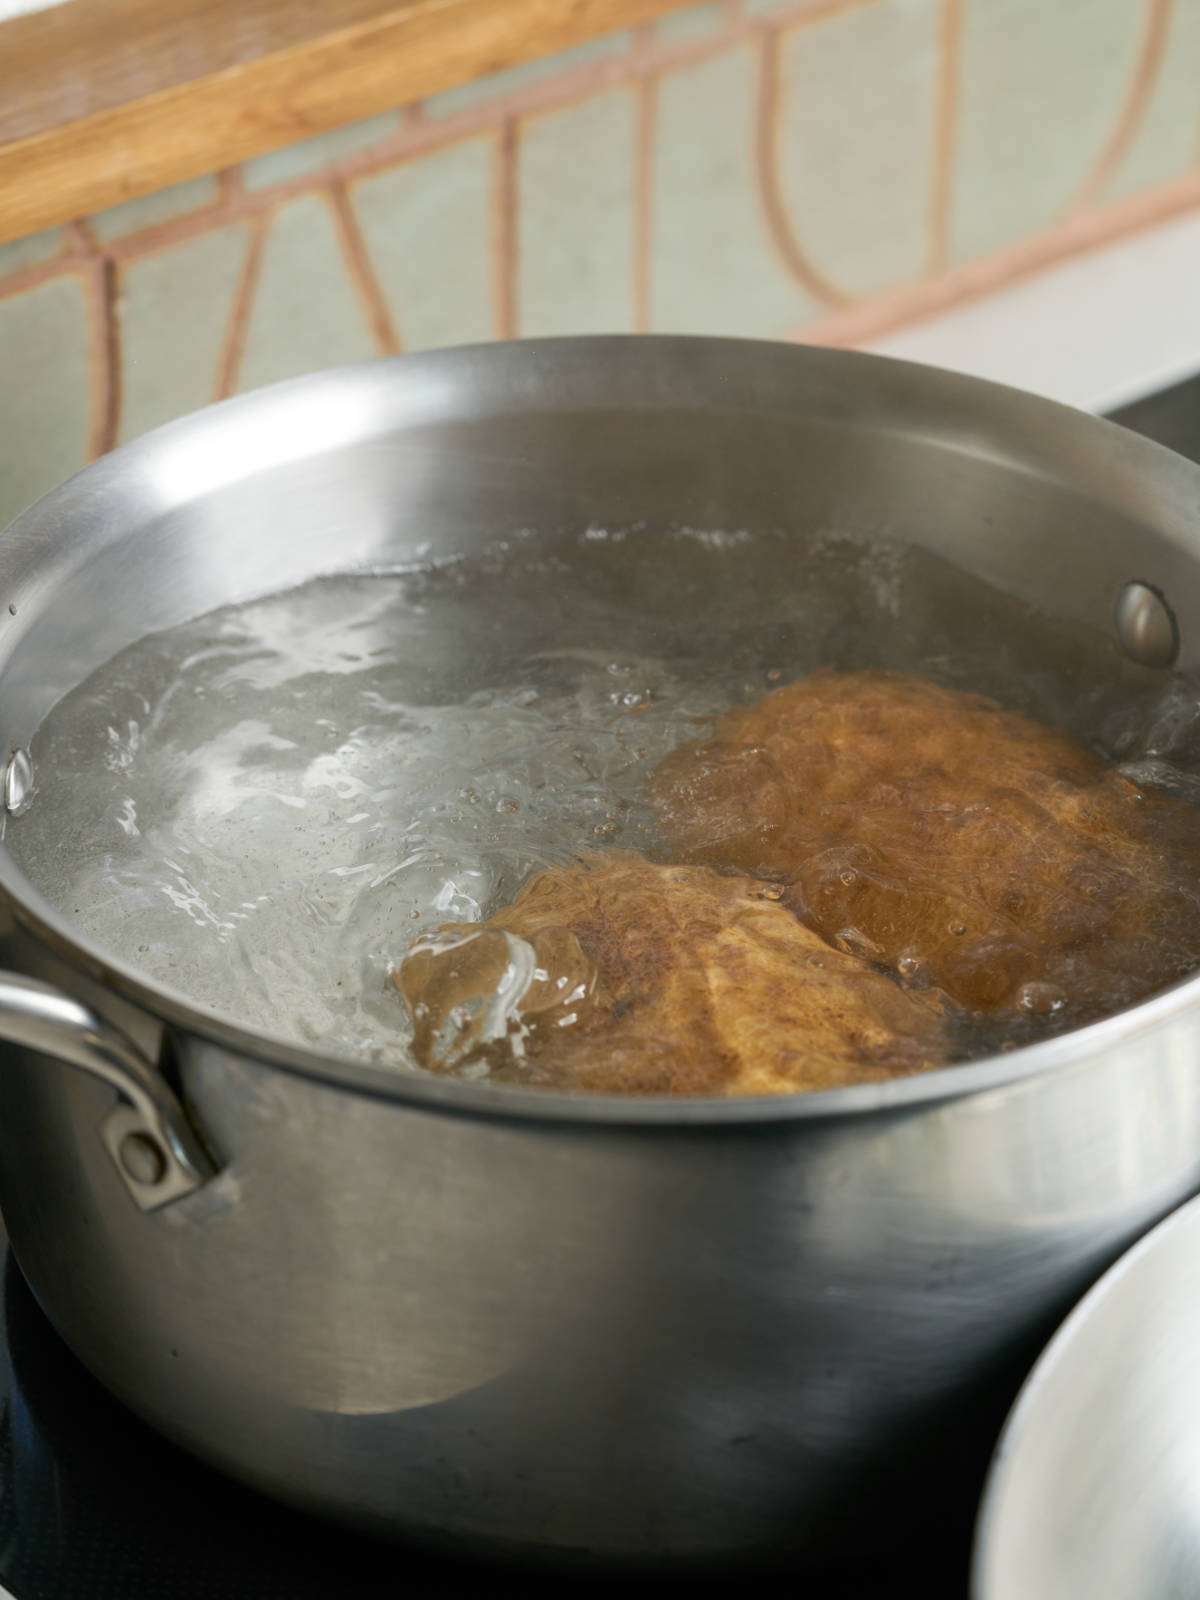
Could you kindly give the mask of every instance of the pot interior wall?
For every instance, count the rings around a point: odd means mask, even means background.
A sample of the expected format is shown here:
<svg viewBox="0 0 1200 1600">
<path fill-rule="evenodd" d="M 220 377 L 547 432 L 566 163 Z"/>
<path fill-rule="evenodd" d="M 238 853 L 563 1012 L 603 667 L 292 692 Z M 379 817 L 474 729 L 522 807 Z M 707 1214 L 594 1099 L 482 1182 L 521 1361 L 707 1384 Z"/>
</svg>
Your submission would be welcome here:
<svg viewBox="0 0 1200 1600">
<path fill-rule="evenodd" d="M 934 371 L 830 352 L 712 341 L 596 340 L 455 352 L 374 364 L 282 385 L 184 419 L 97 463 L 31 509 L 7 534 L 0 556 L 0 732 L 8 749 L 26 743 L 53 703 L 97 666 L 146 632 L 333 571 L 387 566 L 468 552 L 516 530 L 563 531 L 591 525 L 817 530 L 905 539 L 940 553 L 1050 613 L 1109 630 L 1115 593 L 1132 576 L 1159 585 L 1180 619 L 1184 662 L 1200 658 L 1200 570 L 1189 547 L 1200 472 L 1147 442 L 1040 400 Z"/>
</svg>

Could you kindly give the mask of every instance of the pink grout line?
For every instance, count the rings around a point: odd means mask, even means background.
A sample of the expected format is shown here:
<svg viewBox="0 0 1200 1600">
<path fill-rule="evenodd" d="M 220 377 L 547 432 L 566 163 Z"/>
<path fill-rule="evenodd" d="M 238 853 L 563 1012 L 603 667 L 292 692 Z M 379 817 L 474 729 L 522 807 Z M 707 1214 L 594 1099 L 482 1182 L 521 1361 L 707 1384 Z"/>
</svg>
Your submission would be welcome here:
<svg viewBox="0 0 1200 1600">
<path fill-rule="evenodd" d="M 1193 170 L 1183 177 L 1095 210 L 1071 213 L 1047 229 L 991 255 L 902 286 L 823 317 L 788 336 L 797 341 L 850 347 L 872 341 L 905 326 L 918 324 L 1034 276 L 1048 268 L 1200 208 L 1200 171 Z"/>
<path fill-rule="evenodd" d="M 964 0 L 942 0 L 939 28 L 933 167 L 930 204 L 927 274 L 944 271 L 949 258 L 949 224 L 956 145 L 961 66 L 961 47 Z"/>
<path fill-rule="evenodd" d="M 1163 64 L 1174 0 L 1146 0 L 1146 18 L 1142 41 L 1127 92 L 1110 135 L 1091 170 L 1071 204 L 1069 210 L 1086 209 L 1103 193 L 1128 151 L 1140 129 Z"/>
<path fill-rule="evenodd" d="M 514 120 L 506 119 L 498 130 L 493 154 L 492 205 L 492 263 L 493 325 L 497 339 L 510 339 L 516 336 L 517 324 L 516 266 L 517 248 L 517 126 Z"/>
<path fill-rule="evenodd" d="M 636 106 L 634 278 L 634 329 L 640 333 L 649 331 L 651 324 L 654 176 L 654 139 L 657 116 L 657 79 L 645 78 L 638 86 Z"/>
<path fill-rule="evenodd" d="M 86 275 L 91 355 L 89 366 L 91 386 L 91 422 L 88 445 L 89 458 L 106 453 L 115 444 L 120 422 L 120 366 L 116 271 L 113 263 L 96 254 L 91 259 Z"/>
<path fill-rule="evenodd" d="M 348 276 L 360 302 L 379 353 L 385 355 L 398 353 L 402 348 L 402 341 L 396 329 L 389 305 L 381 287 L 344 184 L 334 181 L 326 191 L 326 200 L 332 212 Z"/>
<path fill-rule="evenodd" d="M 652 21 L 637 26 L 633 31 L 631 48 L 625 60 L 645 60 L 654 56 L 657 44 L 656 26 Z"/>
<path fill-rule="evenodd" d="M 221 400 L 233 393 L 237 380 L 261 268 L 270 218 L 268 213 L 256 219 L 232 299 L 229 317 L 215 369 L 212 400 Z"/>
<path fill-rule="evenodd" d="M 64 224 L 65 254 L 57 259 L 74 261 L 82 276 L 88 325 L 89 357 L 90 414 L 87 453 L 89 458 L 105 453 L 114 445 L 119 428 L 120 396 L 120 369 L 118 295 L 119 288 L 114 264 L 103 255 L 92 230 L 85 220 Z"/>
<path fill-rule="evenodd" d="M 779 167 L 780 122 L 782 113 L 780 91 L 779 35 L 769 31 L 762 36 L 759 56 L 755 140 L 755 168 L 761 209 L 769 236 L 781 263 L 795 281 L 826 306 L 835 307 L 850 304 L 851 296 L 819 271 L 803 248 L 794 230 L 783 195 Z"/>
<path fill-rule="evenodd" d="M 93 257 L 99 253 L 99 246 L 89 222 L 85 220 L 67 222 L 64 226 L 64 235 L 68 242 L 67 247 L 68 254 L 74 252 L 86 257 Z"/>
</svg>

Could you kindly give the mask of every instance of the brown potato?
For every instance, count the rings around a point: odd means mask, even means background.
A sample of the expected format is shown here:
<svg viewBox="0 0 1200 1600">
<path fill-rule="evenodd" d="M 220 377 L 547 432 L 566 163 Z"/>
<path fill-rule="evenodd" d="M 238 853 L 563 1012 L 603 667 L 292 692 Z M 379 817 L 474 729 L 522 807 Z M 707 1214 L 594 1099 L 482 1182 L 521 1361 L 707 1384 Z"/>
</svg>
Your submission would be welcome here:
<svg viewBox="0 0 1200 1600">
<path fill-rule="evenodd" d="M 1137 788 L 1070 736 L 979 698 L 900 674 L 818 672 L 722 719 L 713 738 L 673 751 L 651 780 L 652 795 L 669 848 L 677 857 L 776 880 L 788 909 L 838 947 L 909 976 L 923 976 L 964 1007 L 983 1012 L 1055 1013 L 1076 1024 L 1116 1009 L 1188 973 L 1200 962 L 1200 812 L 1176 798 Z"/>
<path fill-rule="evenodd" d="M 413 947 L 394 976 L 414 1020 L 414 1055 L 424 1068 L 471 1073 L 482 1068 L 497 1080 L 592 1092 L 732 1095 L 787 1092 L 877 1080 L 937 1066 L 946 1060 L 946 1033 L 941 1001 L 928 993 L 913 993 L 854 957 L 832 949 L 777 901 L 778 891 L 750 878 L 724 876 L 708 868 L 656 866 L 633 852 L 593 853 L 575 865 L 540 872 L 512 903 L 484 924 L 455 925 Z"/>
</svg>

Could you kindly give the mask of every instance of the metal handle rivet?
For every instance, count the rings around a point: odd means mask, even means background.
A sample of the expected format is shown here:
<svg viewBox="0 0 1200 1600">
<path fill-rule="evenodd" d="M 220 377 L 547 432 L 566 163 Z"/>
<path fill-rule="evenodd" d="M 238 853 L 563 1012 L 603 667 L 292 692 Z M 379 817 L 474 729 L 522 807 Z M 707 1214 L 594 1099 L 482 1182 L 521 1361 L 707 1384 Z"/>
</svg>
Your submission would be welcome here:
<svg viewBox="0 0 1200 1600">
<path fill-rule="evenodd" d="M 33 771 L 31 759 L 27 751 L 18 748 L 11 754 L 4 772 L 3 789 L 3 803 L 8 812 L 16 814 L 23 810 L 31 797 L 33 785 Z"/>
<path fill-rule="evenodd" d="M 1114 621 L 1118 640 L 1125 654 L 1139 664 L 1154 668 L 1166 668 L 1173 664 L 1178 653 L 1180 640 L 1177 622 L 1163 595 L 1151 585 L 1138 581 L 1130 581 L 1120 591 L 1114 607 Z"/>
<path fill-rule="evenodd" d="M 134 1131 L 126 1135 L 119 1147 L 120 1160 L 127 1174 L 135 1181 L 151 1187 L 162 1181 L 167 1169 L 166 1157 L 154 1139 L 145 1133 Z"/>
</svg>

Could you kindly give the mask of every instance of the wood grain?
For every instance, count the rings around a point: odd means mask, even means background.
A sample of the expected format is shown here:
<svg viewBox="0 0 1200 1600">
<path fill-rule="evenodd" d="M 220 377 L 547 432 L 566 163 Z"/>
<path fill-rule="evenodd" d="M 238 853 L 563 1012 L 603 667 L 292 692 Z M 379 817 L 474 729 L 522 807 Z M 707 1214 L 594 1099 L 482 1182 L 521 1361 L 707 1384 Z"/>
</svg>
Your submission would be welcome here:
<svg viewBox="0 0 1200 1600">
<path fill-rule="evenodd" d="M 0 242 L 94 211 L 573 45 L 684 7 L 695 0 L 71 0 L 67 5 L 0 24 Z"/>
</svg>

